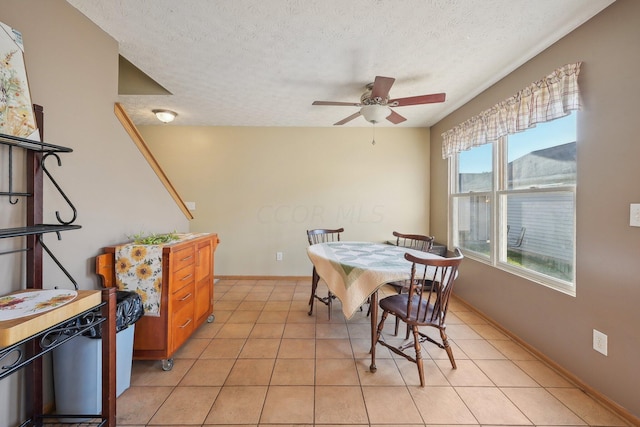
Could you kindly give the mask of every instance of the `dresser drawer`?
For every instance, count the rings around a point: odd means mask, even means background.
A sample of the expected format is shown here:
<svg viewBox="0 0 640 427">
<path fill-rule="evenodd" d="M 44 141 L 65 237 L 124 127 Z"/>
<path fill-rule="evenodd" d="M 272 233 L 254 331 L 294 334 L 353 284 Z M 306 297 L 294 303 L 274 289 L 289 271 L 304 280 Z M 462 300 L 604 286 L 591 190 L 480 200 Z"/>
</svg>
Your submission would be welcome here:
<svg viewBox="0 0 640 427">
<path fill-rule="evenodd" d="M 174 294 L 179 291 L 186 286 L 194 283 L 195 279 L 195 265 L 191 265 L 186 267 L 185 267 L 180 270 L 171 272 L 170 285 L 170 290 L 172 294 Z"/>
<path fill-rule="evenodd" d="M 173 351 L 177 350 L 189 337 L 193 332 L 195 323 L 194 314 L 194 300 L 193 293 L 185 295 L 185 299 L 180 301 L 174 305 L 174 311 L 171 317 L 171 334 L 173 343 L 172 346 Z"/>
<path fill-rule="evenodd" d="M 174 293 L 171 297 L 171 309 L 173 313 L 177 312 L 187 305 L 191 305 L 193 310 L 195 307 L 195 286 L 193 282 L 188 284 L 178 291 Z"/>
<path fill-rule="evenodd" d="M 195 246 L 191 244 L 179 249 L 175 250 L 171 255 L 171 271 L 177 271 L 187 266 L 195 264 Z"/>
</svg>

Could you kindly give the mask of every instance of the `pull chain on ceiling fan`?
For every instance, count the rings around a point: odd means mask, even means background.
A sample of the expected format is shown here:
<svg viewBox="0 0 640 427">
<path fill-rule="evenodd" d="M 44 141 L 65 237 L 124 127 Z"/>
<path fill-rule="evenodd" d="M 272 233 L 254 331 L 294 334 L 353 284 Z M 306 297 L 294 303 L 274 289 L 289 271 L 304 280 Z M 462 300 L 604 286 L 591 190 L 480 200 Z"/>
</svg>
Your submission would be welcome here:
<svg viewBox="0 0 640 427">
<path fill-rule="evenodd" d="M 397 107 L 445 102 L 446 93 L 440 93 L 393 99 L 389 99 L 389 92 L 396 79 L 390 77 L 376 76 L 374 83 L 367 84 L 365 93 L 361 96 L 360 102 L 356 103 L 328 101 L 314 101 L 312 105 L 337 106 L 350 106 L 361 107 L 359 111 L 335 123 L 334 125 L 342 125 L 349 122 L 357 117 L 362 116 L 369 122 L 374 124 L 380 122 L 385 118 L 393 124 L 399 124 L 407 119 L 391 109 L 391 107 Z"/>
</svg>

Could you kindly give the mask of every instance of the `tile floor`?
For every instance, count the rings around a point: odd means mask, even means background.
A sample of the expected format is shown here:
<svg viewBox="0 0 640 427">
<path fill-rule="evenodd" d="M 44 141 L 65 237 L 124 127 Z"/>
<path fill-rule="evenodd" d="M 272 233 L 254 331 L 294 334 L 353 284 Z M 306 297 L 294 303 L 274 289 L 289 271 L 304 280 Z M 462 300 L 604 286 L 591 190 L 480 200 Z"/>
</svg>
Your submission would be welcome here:
<svg viewBox="0 0 640 427">
<path fill-rule="evenodd" d="M 377 346 L 377 373 L 369 372 L 370 323 L 365 310 L 347 321 L 342 314 L 340 303 L 334 304 L 332 319 L 328 322 L 327 307 L 321 304 L 312 316 L 307 316 L 310 281 L 240 280 L 221 280 L 215 284 L 215 322 L 201 326 L 175 356 L 173 370 L 164 372 L 159 361 L 134 361 L 130 387 L 117 400 L 117 426 L 224 426 L 247 427 L 283 426 L 470 426 L 627 426 L 625 422 L 608 411 L 462 304 L 452 301 L 448 318 L 448 333 L 452 342 L 458 369 L 452 369 L 445 352 L 428 343 L 424 344 L 426 387 L 420 388 L 416 365 Z M 392 339 L 393 321 L 388 321 L 387 336 Z M 390 288 L 382 291 L 381 297 L 394 291 Z"/>
</svg>

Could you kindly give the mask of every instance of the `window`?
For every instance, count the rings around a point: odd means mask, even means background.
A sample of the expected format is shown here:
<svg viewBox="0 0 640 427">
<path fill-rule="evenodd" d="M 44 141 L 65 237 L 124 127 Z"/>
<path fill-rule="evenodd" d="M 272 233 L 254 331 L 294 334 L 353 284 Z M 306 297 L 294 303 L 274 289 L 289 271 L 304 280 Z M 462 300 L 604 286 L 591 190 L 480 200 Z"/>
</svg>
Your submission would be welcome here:
<svg viewBox="0 0 640 427">
<path fill-rule="evenodd" d="M 570 294 L 575 295 L 575 230 L 576 158 L 576 112 L 515 134 L 502 137 L 493 143 L 477 146 L 452 157 L 451 179 L 452 243 L 464 250 L 466 255 Z"/>
</svg>

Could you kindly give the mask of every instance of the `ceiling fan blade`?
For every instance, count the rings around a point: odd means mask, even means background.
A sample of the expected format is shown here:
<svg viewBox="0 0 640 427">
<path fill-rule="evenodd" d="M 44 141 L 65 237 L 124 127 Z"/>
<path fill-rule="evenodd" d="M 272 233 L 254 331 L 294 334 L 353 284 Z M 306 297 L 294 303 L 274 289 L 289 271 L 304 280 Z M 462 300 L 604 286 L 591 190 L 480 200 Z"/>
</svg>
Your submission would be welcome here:
<svg viewBox="0 0 640 427">
<path fill-rule="evenodd" d="M 391 114 L 386 118 L 387 120 L 394 124 L 398 124 L 404 121 L 406 121 L 406 118 L 395 112 L 396 111 L 391 110 Z"/>
<path fill-rule="evenodd" d="M 360 116 L 361 115 L 360 111 L 357 112 L 343 119 L 338 122 L 334 123 L 334 125 L 342 125 Z"/>
<path fill-rule="evenodd" d="M 371 94 L 371 98 L 375 98 L 378 97 L 383 98 L 387 98 L 390 90 L 396 79 L 388 77 L 376 76 L 372 90 Z"/>
<path fill-rule="evenodd" d="M 315 101 L 311 104 L 313 105 L 334 106 L 357 106 L 357 107 L 361 106 L 361 103 L 343 102 L 323 101 Z"/>
<path fill-rule="evenodd" d="M 398 98 L 394 99 L 388 101 L 388 104 L 394 104 L 391 106 L 396 107 L 403 106 L 425 104 L 445 102 L 446 93 L 436 93 L 438 94 L 433 94 L 402 98 Z"/>
</svg>

